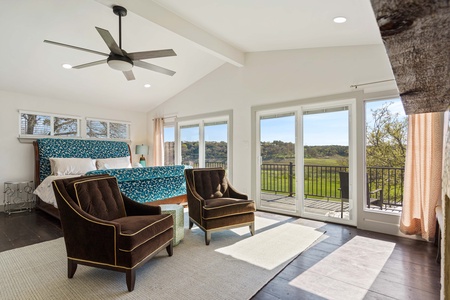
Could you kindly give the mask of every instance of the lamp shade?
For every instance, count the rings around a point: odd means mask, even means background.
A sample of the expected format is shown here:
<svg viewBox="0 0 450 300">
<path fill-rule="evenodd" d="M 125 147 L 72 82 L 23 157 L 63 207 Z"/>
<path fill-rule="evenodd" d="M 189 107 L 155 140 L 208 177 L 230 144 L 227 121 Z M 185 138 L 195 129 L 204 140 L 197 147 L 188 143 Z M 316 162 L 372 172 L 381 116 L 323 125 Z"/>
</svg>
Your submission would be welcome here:
<svg viewBox="0 0 450 300">
<path fill-rule="evenodd" d="M 141 145 L 136 145 L 136 152 L 135 152 L 136 154 L 147 155 L 149 149 L 147 145 L 143 145 L 143 144 Z"/>
</svg>

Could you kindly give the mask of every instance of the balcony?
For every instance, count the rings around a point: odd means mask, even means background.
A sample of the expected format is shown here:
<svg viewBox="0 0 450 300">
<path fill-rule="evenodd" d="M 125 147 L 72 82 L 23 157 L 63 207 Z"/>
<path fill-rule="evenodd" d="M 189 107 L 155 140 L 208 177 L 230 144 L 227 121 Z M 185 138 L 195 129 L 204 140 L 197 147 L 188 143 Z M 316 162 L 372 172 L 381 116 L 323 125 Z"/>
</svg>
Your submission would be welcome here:
<svg viewBox="0 0 450 300">
<path fill-rule="evenodd" d="M 341 198 L 339 172 L 348 172 L 348 166 L 334 166 L 304 165 L 304 201 L 305 211 L 316 214 L 325 215 L 335 217 L 341 217 Z M 291 163 L 263 163 L 261 166 L 261 206 L 267 208 L 271 208 L 288 211 L 295 211 L 296 192 L 295 179 L 295 164 Z M 382 193 L 382 211 L 393 213 L 400 213 L 402 208 L 404 177 L 404 168 L 384 167 L 367 167 L 368 190 L 371 191 L 380 189 Z M 205 167 L 222 167 L 226 169 L 226 163 L 220 162 L 207 162 Z M 343 203 L 343 218 L 348 212 L 349 206 L 347 201 Z M 183 160 L 183 164 L 188 164 L 198 168 L 198 164 Z M 368 209 L 380 211 L 380 207 L 376 206 L 372 206 Z"/>
<path fill-rule="evenodd" d="M 304 187 L 305 211 L 313 213 L 331 216 L 341 216 L 341 200 L 339 172 L 348 172 L 348 167 L 344 166 L 330 166 L 304 165 Z M 288 164 L 261 164 L 261 204 L 265 207 L 274 208 L 291 211 L 295 210 L 295 166 L 292 162 Z M 367 167 L 367 174 L 368 186 L 369 192 L 380 188 L 382 195 L 382 211 L 397 213 L 401 212 L 403 196 L 403 188 L 404 168 L 378 167 Z M 344 212 L 348 212 L 348 204 L 346 201 L 343 208 Z M 371 206 L 370 209 L 380 210 L 379 206 Z"/>
</svg>

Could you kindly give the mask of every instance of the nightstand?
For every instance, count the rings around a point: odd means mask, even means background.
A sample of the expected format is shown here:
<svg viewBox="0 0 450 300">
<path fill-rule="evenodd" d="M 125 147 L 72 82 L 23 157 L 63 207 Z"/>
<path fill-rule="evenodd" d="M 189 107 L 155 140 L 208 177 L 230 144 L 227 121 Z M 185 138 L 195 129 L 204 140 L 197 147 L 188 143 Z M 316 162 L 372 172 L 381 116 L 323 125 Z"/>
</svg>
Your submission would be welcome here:
<svg viewBox="0 0 450 300">
<path fill-rule="evenodd" d="M 34 187 L 33 181 L 5 181 L 4 184 L 4 212 L 10 214 L 16 212 L 31 211 L 34 206 L 35 202 L 35 198 L 33 192 Z"/>
</svg>

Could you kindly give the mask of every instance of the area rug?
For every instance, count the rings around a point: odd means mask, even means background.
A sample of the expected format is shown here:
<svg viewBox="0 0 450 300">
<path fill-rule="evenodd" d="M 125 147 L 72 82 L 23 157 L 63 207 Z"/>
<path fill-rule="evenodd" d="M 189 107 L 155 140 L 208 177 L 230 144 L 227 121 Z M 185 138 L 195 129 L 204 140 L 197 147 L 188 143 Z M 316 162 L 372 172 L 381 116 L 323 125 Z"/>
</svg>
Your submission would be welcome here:
<svg viewBox="0 0 450 300">
<path fill-rule="evenodd" d="M 181 243 L 174 248 L 174 255 L 170 258 L 164 250 L 143 267 L 137 270 L 135 290 L 129 293 L 126 287 L 125 274 L 79 265 L 73 279 L 67 279 L 67 272 L 65 246 L 62 238 L 0 253 L 0 299 L 241 299 L 249 299 L 292 260 L 317 240 L 323 233 L 312 228 L 286 221 L 275 220 L 264 217 L 256 217 L 256 235 L 251 237 L 247 228 L 213 233 L 210 246 L 204 245 L 204 233 L 195 227 L 191 230 L 185 229 L 185 236 Z"/>
</svg>

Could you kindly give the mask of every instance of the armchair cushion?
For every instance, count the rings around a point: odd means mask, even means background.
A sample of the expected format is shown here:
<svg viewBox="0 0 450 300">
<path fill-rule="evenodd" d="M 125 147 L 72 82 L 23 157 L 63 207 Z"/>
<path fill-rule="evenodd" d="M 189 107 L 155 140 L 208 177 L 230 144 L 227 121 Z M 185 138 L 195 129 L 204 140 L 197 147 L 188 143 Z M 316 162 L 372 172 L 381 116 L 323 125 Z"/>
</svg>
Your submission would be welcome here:
<svg viewBox="0 0 450 300">
<path fill-rule="evenodd" d="M 74 201 L 76 201 L 81 210 L 82 210 L 90 215 L 100 219 L 109 221 L 126 216 L 126 213 L 121 193 L 117 186 L 117 180 L 113 177 L 107 177 L 103 176 L 98 176 L 86 177 L 82 179 L 74 179 L 67 184 L 66 189 L 68 193 Z"/>
<path fill-rule="evenodd" d="M 227 179 L 225 175 L 225 170 L 216 169 L 206 170 L 208 171 L 202 170 L 201 172 L 193 171 L 193 178 L 194 190 L 204 199 L 218 198 L 225 197 L 229 197 L 228 187 L 228 183 Z"/>
<path fill-rule="evenodd" d="M 255 210 L 254 201 L 250 200 L 244 200 L 228 198 L 219 198 L 215 199 L 205 200 L 205 204 L 203 208 L 203 215 L 202 217 L 206 220 L 241 214 L 248 213 L 253 213 Z"/>
<path fill-rule="evenodd" d="M 173 226 L 173 220 L 171 215 L 164 214 L 162 215 L 131 216 L 130 216 L 117 219 L 113 221 L 120 224 L 120 232 L 118 240 L 118 248 L 122 251 L 131 251 L 149 241 L 155 238 L 169 228 Z"/>
</svg>

